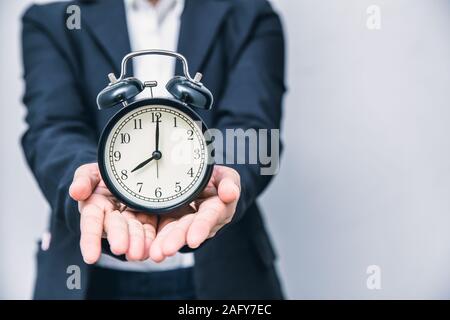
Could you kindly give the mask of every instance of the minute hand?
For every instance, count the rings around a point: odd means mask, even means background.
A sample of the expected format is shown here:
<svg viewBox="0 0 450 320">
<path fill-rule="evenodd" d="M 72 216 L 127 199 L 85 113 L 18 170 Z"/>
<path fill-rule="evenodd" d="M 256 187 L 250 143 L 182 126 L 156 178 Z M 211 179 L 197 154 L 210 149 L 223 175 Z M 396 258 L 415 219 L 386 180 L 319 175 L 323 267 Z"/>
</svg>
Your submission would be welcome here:
<svg viewBox="0 0 450 320">
<path fill-rule="evenodd" d="M 159 119 L 157 119 L 156 124 L 155 141 L 156 139 L 155 144 L 155 151 L 159 152 Z"/>
<path fill-rule="evenodd" d="M 135 172 L 137 170 L 143 167 L 156 158 L 155 157 L 153 154 L 153 156 L 136 166 L 131 172 Z"/>
</svg>

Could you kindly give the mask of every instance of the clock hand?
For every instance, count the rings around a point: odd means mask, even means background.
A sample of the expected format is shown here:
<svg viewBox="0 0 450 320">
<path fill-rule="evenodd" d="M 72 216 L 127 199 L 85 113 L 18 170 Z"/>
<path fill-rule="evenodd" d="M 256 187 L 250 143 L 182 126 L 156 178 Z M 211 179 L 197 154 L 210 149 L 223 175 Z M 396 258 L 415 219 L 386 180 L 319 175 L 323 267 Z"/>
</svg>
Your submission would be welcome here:
<svg viewBox="0 0 450 320">
<path fill-rule="evenodd" d="M 156 161 L 156 165 L 157 179 L 159 178 L 159 166 L 158 165 L 159 161 Z"/>
<path fill-rule="evenodd" d="M 158 151 L 159 153 L 159 119 L 156 119 L 156 127 L 155 140 L 156 138 L 155 145 L 155 151 Z"/>
<path fill-rule="evenodd" d="M 130 171 L 133 172 L 134 172 L 139 169 L 143 167 L 150 162 L 155 159 L 153 155 L 152 157 L 146 160 L 138 165 L 132 170 Z"/>
<path fill-rule="evenodd" d="M 156 138 L 155 145 L 155 152 L 159 152 L 160 154 L 159 147 L 159 120 L 157 117 L 156 121 L 156 125 L 155 140 Z M 156 161 L 156 166 L 157 176 L 157 180 L 159 177 L 159 165 L 158 167 L 159 161 Z M 160 159 L 155 159 L 158 160 Z"/>
<path fill-rule="evenodd" d="M 135 167 L 131 172 L 134 172 L 139 169 L 143 167 L 149 163 L 153 160 L 159 160 L 162 156 L 161 152 L 157 151 L 154 151 L 152 155 L 152 157 L 144 161 Z"/>
</svg>

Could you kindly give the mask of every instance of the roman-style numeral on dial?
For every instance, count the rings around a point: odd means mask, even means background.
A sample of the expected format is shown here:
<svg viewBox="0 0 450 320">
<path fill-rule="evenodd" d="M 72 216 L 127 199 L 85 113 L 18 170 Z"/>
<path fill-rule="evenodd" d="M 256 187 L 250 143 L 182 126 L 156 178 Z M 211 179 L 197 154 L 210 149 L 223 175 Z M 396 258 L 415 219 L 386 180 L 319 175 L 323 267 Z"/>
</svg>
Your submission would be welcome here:
<svg viewBox="0 0 450 320">
<path fill-rule="evenodd" d="M 142 119 L 138 118 L 140 119 L 134 119 L 134 129 L 137 130 L 142 129 Z"/>
</svg>

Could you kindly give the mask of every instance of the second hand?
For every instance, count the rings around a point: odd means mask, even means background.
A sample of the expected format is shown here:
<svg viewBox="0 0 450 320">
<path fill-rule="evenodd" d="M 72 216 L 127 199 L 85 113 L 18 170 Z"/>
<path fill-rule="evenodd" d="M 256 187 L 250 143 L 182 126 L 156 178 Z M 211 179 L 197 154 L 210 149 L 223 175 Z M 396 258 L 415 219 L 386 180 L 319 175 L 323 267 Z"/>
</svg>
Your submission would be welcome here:
<svg viewBox="0 0 450 320">
<path fill-rule="evenodd" d="M 158 180 L 159 178 L 159 166 L 158 165 L 159 161 L 157 159 L 156 164 L 157 178 Z"/>
</svg>

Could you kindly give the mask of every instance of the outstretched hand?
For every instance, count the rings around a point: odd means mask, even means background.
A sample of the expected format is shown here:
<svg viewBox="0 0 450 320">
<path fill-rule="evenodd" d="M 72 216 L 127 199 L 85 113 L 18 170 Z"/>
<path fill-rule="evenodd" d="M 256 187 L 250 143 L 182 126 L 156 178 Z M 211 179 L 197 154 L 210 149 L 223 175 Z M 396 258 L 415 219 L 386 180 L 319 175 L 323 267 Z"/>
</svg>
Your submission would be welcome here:
<svg viewBox="0 0 450 320">
<path fill-rule="evenodd" d="M 223 166 L 215 166 L 212 176 L 206 188 L 194 202 L 180 208 L 173 212 L 159 216 L 130 210 L 114 198 L 102 180 L 96 162 L 79 167 L 75 173 L 69 192 L 71 197 L 78 202 L 79 210 L 81 215 L 80 224 L 81 235 L 80 242 L 81 252 L 86 263 L 91 264 L 97 262 L 101 254 L 101 237 L 106 237 L 110 245 L 111 252 L 117 255 L 125 254 L 128 260 L 145 260 L 149 258 L 157 262 L 163 261 L 166 257 L 174 255 L 181 248 L 186 245 L 192 248 L 197 248 L 207 239 L 213 237 L 219 229 L 232 220 L 240 194 L 240 178 L 238 173 L 233 169 Z"/>
<path fill-rule="evenodd" d="M 223 166 L 216 165 L 211 178 L 206 188 L 194 202 L 179 209 L 174 212 L 161 216 L 159 222 L 156 236 L 150 249 L 150 258 L 157 262 L 163 261 L 167 257 L 173 255 L 186 244 L 193 249 L 201 245 L 205 240 L 215 236 L 218 230 L 231 221 L 234 215 L 240 194 L 240 178 L 238 173 L 233 169 Z"/>
</svg>

